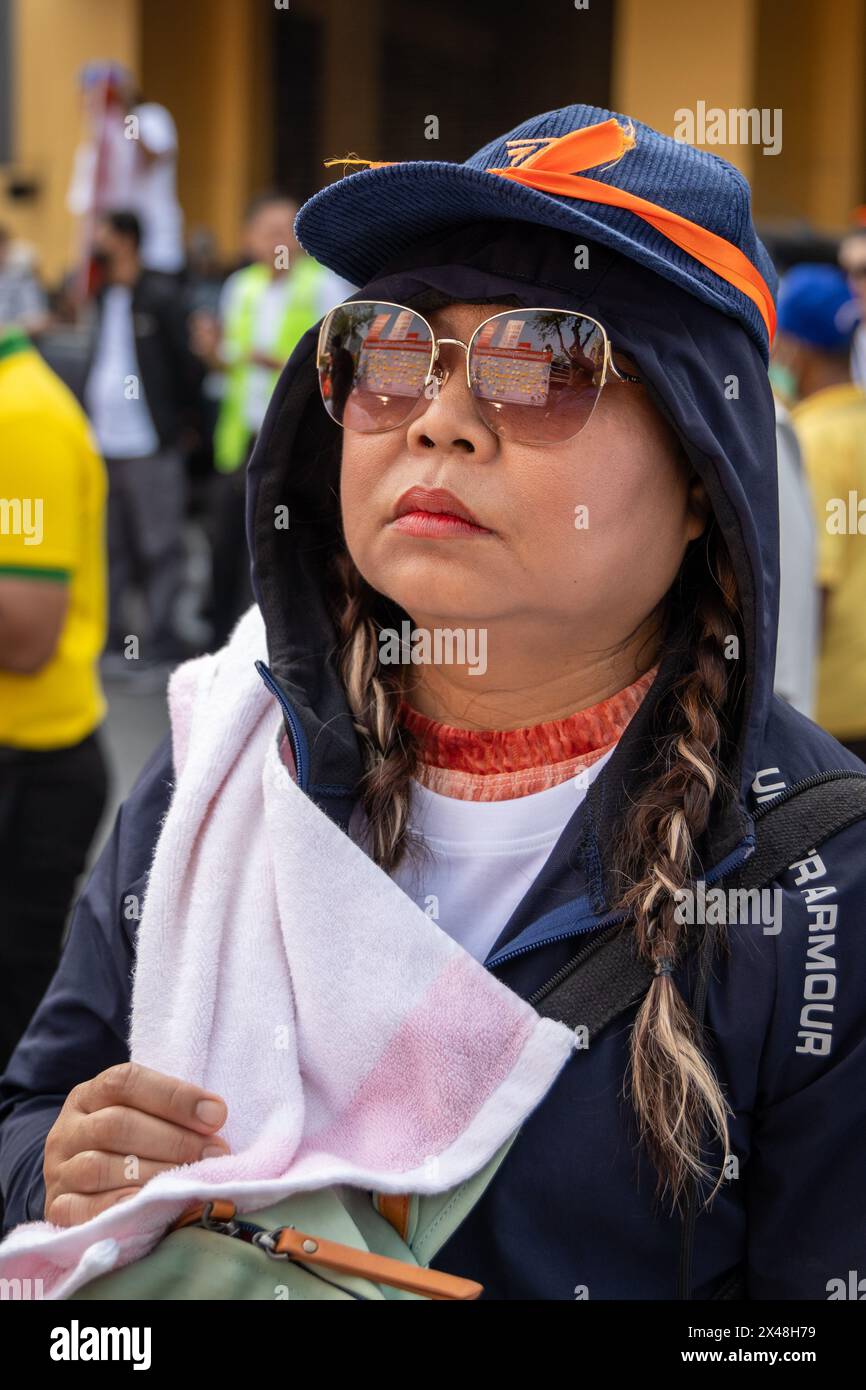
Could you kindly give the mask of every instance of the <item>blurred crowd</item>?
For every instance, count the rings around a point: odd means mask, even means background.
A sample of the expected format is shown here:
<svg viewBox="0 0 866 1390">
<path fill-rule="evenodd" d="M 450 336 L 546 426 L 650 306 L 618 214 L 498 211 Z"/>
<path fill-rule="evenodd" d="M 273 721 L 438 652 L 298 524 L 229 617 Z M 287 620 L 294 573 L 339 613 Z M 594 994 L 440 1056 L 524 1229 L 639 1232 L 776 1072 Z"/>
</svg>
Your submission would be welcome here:
<svg viewBox="0 0 866 1390">
<path fill-rule="evenodd" d="M 142 692 L 159 689 L 178 660 L 222 645 L 251 598 L 244 506 L 246 467 L 280 370 L 303 332 L 355 289 L 302 253 L 292 233 L 297 206 L 286 191 L 263 191 L 240 213 L 236 254 L 223 265 L 207 228 L 186 229 L 176 183 L 178 136 L 170 111 L 138 93 L 129 74 L 114 65 L 94 64 L 80 75 L 86 132 L 70 174 L 68 205 L 78 225 L 79 260 L 58 285 L 42 285 L 30 252 L 0 226 L 0 435 L 3 456 L 0 528 L 0 915 L 4 997 L 0 1017 L 0 1071 L 54 970 L 67 910 L 106 802 L 106 768 L 99 730 L 111 681 Z M 777 407 L 781 546 L 781 590 L 776 691 L 866 759 L 866 547 L 857 541 L 866 531 L 866 226 L 855 222 L 836 250 L 837 262 L 807 259 L 784 270 L 779 297 L 779 323 L 770 376 Z"/>
<path fill-rule="evenodd" d="M 42 284 L 31 251 L 0 225 L 0 912 L 1 1070 L 53 973 L 69 905 L 106 805 L 110 775 L 100 731 L 113 687 L 140 694 L 158 692 L 178 661 L 222 645 L 252 597 L 245 533 L 245 470 L 279 372 L 302 334 L 354 288 L 303 254 L 292 233 L 297 204 L 285 190 L 263 191 L 239 212 L 237 252 L 222 264 L 208 229 L 185 230 L 176 181 L 178 134 L 169 110 L 141 98 L 129 74 L 115 65 L 93 64 L 80 75 L 85 131 L 70 174 L 68 205 L 78 229 L 79 259 L 57 285 Z"/>
</svg>

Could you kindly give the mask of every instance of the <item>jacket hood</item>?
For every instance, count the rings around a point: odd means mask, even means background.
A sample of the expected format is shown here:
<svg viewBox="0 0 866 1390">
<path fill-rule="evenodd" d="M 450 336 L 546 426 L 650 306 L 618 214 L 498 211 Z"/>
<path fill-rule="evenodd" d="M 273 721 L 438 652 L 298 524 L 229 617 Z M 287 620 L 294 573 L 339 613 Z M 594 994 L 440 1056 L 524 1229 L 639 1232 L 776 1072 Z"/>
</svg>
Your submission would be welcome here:
<svg viewBox="0 0 866 1390">
<path fill-rule="evenodd" d="M 740 795 L 713 827 L 713 854 L 721 858 L 753 831 L 746 797 L 760 762 L 760 747 L 772 697 L 778 612 L 778 505 L 774 406 L 764 361 L 754 340 L 737 321 L 614 250 L 591 242 L 588 269 L 574 270 L 574 236 L 553 229 L 498 221 L 467 225 L 416 243 L 352 297 L 389 300 L 424 310 L 452 300 L 492 303 L 512 295 L 524 304 L 584 310 L 606 324 L 614 347 L 632 357 L 656 406 L 671 423 L 706 489 L 735 566 L 741 595 L 745 648 L 737 658 L 743 683 L 739 727 L 732 731 L 736 765 L 729 768 Z M 325 568 L 341 538 L 339 487 L 341 431 L 321 406 L 316 375 L 317 324 L 302 337 L 280 377 L 247 470 L 247 536 L 252 558 L 252 585 L 266 624 L 271 682 L 283 705 L 303 786 L 345 825 L 362 769 L 360 751 L 335 664 L 336 636 L 325 599 Z M 679 656 L 671 651 L 662 660 L 656 680 L 601 776 L 591 787 L 588 815 L 604 824 L 652 756 L 652 713 L 664 689 L 678 672 Z"/>
</svg>

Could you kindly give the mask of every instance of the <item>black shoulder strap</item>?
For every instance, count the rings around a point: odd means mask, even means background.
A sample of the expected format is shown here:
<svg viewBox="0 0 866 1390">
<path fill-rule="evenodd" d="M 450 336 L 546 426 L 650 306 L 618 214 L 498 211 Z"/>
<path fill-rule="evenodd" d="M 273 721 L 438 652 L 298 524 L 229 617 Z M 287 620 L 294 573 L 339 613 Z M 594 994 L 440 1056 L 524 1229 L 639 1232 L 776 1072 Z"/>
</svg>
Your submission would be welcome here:
<svg viewBox="0 0 866 1390">
<path fill-rule="evenodd" d="M 866 816 L 866 772 L 834 771 L 809 777 L 761 806 L 755 814 L 756 849 L 742 867 L 729 876 L 736 888 L 762 888 L 799 860 L 807 857 L 829 838 Z M 587 1040 L 591 1042 L 602 1029 L 643 997 L 654 975 L 650 966 L 636 956 L 632 935 L 627 922 L 613 925 L 582 946 L 570 961 L 528 999 L 541 1015 L 587 1030 Z M 686 1194 L 678 1277 L 678 1298 L 691 1299 L 693 1246 L 698 1197 L 693 1183 Z M 699 1031 L 703 1026 L 712 955 L 712 935 L 705 932 L 701 941 L 699 972 L 693 1007 Z M 736 1271 L 715 1296 L 724 1299 L 747 1298 L 744 1267 Z"/>
<path fill-rule="evenodd" d="M 755 815 L 756 850 L 740 869 L 729 876 L 732 883 L 741 888 L 764 887 L 792 864 L 803 858 L 838 832 L 866 816 L 866 773 L 836 771 L 809 777 L 760 807 Z M 653 977 L 651 966 L 636 956 L 629 924 L 615 924 L 581 947 L 570 961 L 528 999 L 542 1016 L 554 1018 L 572 1027 L 586 1026 L 588 1041 L 641 998 Z"/>
<path fill-rule="evenodd" d="M 736 874 L 737 886 L 746 888 L 763 887 L 832 836 L 866 816 L 866 772 L 833 771 L 808 778 L 763 804 L 755 813 L 756 850 Z"/>
<path fill-rule="evenodd" d="M 591 1042 L 602 1029 L 643 996 L 653 976 L 652 968 L 635 954 L 632 934 L 627 923 L 608 928 L 577 952 L 571 961 L 529 999 L 539 1013 L 575 1028 L 581 1026 L 587 1028 L 587 1042 Z"/>
<path fill-rule="evenodd" d="M 765 887 L 793 864 L 808 856 L 833 835 L 866 816 L 866 773 L 832 771 L 807 778 L 759 807 L 754 817 L 756 836 L 756 851 L 731 878 L 733 887 L 750 889 Z M 680 1300 L 691 1300 L 694 1240 L 698 1206 L 698 1190 L 693 1180 L 687 1188 L 681 1236 L 677 1293 Z M 748 1300 L 746 1264 L 742 1263 L 712 1295 L 714 1300 Z M 693 1009 L 699 1029 L 703 1030 L 712 949 L 702 951 L 700 976 Z M 704 939 L 705 948 L 712 939 L 708 932 Z"/>
</svg>

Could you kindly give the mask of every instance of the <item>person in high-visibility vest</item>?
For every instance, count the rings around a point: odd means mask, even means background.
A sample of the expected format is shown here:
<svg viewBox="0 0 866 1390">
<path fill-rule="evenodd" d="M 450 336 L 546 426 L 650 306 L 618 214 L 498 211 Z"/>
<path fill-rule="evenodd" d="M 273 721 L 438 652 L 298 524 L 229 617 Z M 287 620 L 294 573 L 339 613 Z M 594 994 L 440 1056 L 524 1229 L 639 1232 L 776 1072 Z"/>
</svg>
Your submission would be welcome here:
<svg viewBox="0 0 866 1390">
<path fill-rule="evenodd" d="M 223 645 L 237 617 L 252 601 L 244 524 L 245 468 L 282 366 L 305 331 L 351 291 L 353 287 L 301 251 L 292 231 L 298 205 L 285 195 L 271 193 L 258 196 L 248 207 L 244 224 L 244 249 L 253 261 L 227 278 L 220 299 L 218 319 L 203 313 L 196 314 L 191 326 L 193 347 L 214 370 L 223 373 L 224 387 L 212 445 L 215 467 L 212 608 L 215 646 Z"/>
</svg>

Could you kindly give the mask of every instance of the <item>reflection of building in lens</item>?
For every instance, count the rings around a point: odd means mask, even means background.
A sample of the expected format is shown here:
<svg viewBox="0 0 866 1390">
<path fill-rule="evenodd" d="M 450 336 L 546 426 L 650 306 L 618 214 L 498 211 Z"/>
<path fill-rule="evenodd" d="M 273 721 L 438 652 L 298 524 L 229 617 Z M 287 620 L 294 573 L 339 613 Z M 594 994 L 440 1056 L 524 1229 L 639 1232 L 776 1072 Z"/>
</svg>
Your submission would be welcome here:
<svg viewBox="0 0 866 1390">
<path fill-rule="evenodd" d="M 493 346 L 494 325 L 487 325 L 479 335 L 473 350 L 471 369 L 474 390 L 481 398 L 533 406 L 544 405 L 547 401 L 550 387 L 562 372 L 552 368 L 553 354 L 551 348 L 535 349 L 529 340 L 518 338 L 523 326 L 522 320 L 509 320 L 498 346 Z"/>
<path fill-rule="evenodd" d="M 381 313 L 374 318 L 360 351 L 357 375 L 357 386 L 379 395 L 418 397 L 422 391 L 427 378 L 430 361 L 430 337 L 425 327 L 410 310 L 401 310 L 392 321 L 392 311 Z"/>
</svg>

